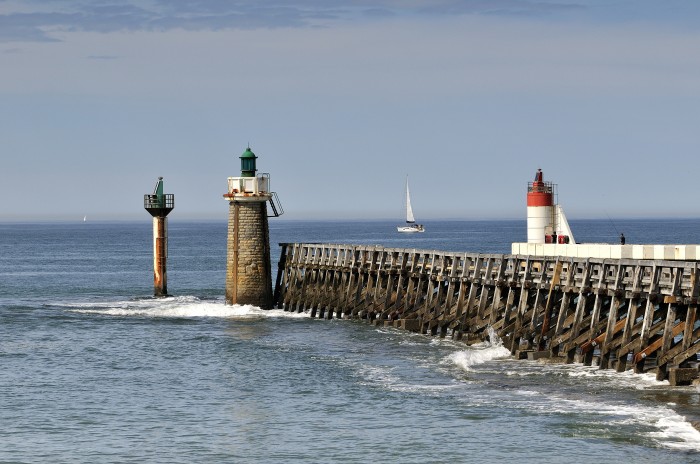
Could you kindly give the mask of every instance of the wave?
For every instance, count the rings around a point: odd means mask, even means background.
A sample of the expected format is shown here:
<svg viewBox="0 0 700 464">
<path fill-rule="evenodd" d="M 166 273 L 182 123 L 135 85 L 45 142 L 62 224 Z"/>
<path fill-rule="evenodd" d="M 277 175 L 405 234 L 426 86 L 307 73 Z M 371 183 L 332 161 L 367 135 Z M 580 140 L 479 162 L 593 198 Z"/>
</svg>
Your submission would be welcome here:
<svg viewBox="0 0 700 464">
<path fill-rule="evenodd" d="M 582 414 L 595 424 L 604 427 L 628 425 L 643 430 L 642 435 L 657 447 L 683 451 L 700 451 L 700 434 L 686 418 L 667 405 L 654 406 L 609 402 L 599 399 L 595 402 L 563 397 L 549 392 L 545 394 L 530 386 L 516 390 L 509 390 L 509 395 L 516 393 L 515 397 L 506 398 L 490 390 L 486 396 L 470 390 L 469 401 L 473 404 L 481 398 L 485 405 L 497 400 L 512 408 L 522 408 L 541 414 Z M 178 297 L 134 299 L 109 301 L 77 301 L 49 305 L 71 312 L 92 315 L 119 317 L 165 318 L 220 318 L 243 319 L 286 318 L 309 318 L 308 313 L 292 313 L 279 310 L 266 310 L 250 305 L 225 305 L 223 299 L 205 299 L 194 296 L 178 296 Z M 361 362 L 347 365 L 364 384 L 375 385 L 394 392 L 440 395 L 450 391 L 469 389 L 470 382 L 459 379 L 442 382 L 418 381 L 400 374 L 400 370 L 387 366 L 374 366 Z M 654 380 L 651 376 L 628 373 L 622 374 L 579 365 L 567 366 L 537 364 L 537 374 L 533 363 L 532 370 L 526 367 L 529 363 L 515 361 L 520 367 L 514 370 L 512 363 L 507 363 L 505 375 L 545 375 L 557 370 L 560 376 L 598 378 L 619 387 L 634 388 L 652 387 L 664 384 Z M 443 362 L 467 371 L 474 371 L 477 367 L 498 359 L 511 358 L 510 353 L 493 332 L 488 341 L 455 350 L 444 358 Z M 418 338 L 413 335 L 402 340 L 407 344 L 414 344 Z"/>
<path fill-rule="evenodd" d="M 574 399 L 552 396 L 551 401 L 543 402 L 537 405 L 530 404 L 529 409 L 541 409 L 543 413 L 578 414 L 585 414 L 597 422 L 596 417 L 600 418 L 604 423 L 616 427 L 629 425 L 641 428 L 651 428 L 655 429 L 642 434 L 653 441 L 659 447 L 678 450 L 691 451 L 700 451 L 700 434 L 686 418 L 671 408 L 665 405 L 654 406 L 648 405 L 616 403 L 607 403 L 603 401 L 592 402 L 584 399 Z"/>
<path fill-rule="evenodd" d="M 472 371 L 474 366 L 481 365 L 493 360 L 499 359 L 510 358 L 511 354 L 509 350 L 504 347 L 501 340 L 493 329 L 488 327 L 489 340 L 472 345 L 468 349 L 455 352 L 451 354 L 447 357 L 448 361 L 456 365 L 466 371 Z"/>
<path fill-rule="evenodd" d="M 385 390 L 394 392 L 407 393 L 438 394 L 445 391 L 464 388 L 464 382 L 438 383 L 411 382 L 394 374 L 395 368 L 384 366 L 377 366 L 361 364 L 357 366 L 347 366 L 354 369 L 357 375 L 362 379 L 360 383 L 364 385 L 378 385 Z"/>
<path fill-rule="evenodd" d="M 265 310 L 252 305 L 225 305 L 223 299 L 212 300 L 203 299 L 193 296 L 178 296 L 176 297 L 153 298 L 113 301 L 91 302 L 77 302 L 51 305 L 55 307 L 62 307 L 71 312 L 86 314 L 94 314 L 110 316 L 127 317 L 176 318 L 265 318 L 301 318 L 308 317 L 308 313 L 293 313 L 280 310 Z"/>
<path fill-rule="evenodd" d="M 658 419 L 653 425 L 660 430 L 657 432 L 652 432 L 648 435 L 653 439 L 657 440 L 660 445 L 667 448 L 686 451 L 700 451 L 700 432 L 684 417 L 673 411 L 669 410 L 668 414 Z"/>
<path fill-rule="evenodd" d="M 606 380 L 621 387 L 629 388 L 633 388 L 641 390 L 661 386 L 668 386 L 669 382 L 666 380 L 660 381 L 656 380 L 656 376 L 651 373 L 635 373 L 630 369 L 623 372 L 618 372 L 613 369 L 601 369 L 596 366 L 584 366 L 580 364 L 574 364 L 568 372 L 568 376 L 573 377 L 577 377 L 598 378 Z"/>
</svg>

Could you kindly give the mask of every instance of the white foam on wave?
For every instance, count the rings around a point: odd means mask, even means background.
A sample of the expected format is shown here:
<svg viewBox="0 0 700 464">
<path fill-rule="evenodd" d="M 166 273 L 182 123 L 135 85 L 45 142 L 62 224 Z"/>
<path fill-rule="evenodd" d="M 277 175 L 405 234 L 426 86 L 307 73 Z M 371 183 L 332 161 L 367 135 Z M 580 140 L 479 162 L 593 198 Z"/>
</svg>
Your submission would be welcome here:
<svg viewBox="0 0 700 464">
<path fill-rule="evenodd" d="M 660 447 L 685 451 L 700 451 L 700 434 L 686 418 L 667 405 L 651 406 L 647 405 L 616 403 L 608 403 L 599 400 L 594 402 L 584 399 L 563 398 L 526 389 L 514 392 L 522 398 L 527 398 L 526 402 L 513 401 L 530 410 L 539 410 L 545 414 L 557 413 L 562 414 L 578 413 L 601 418 L 602 422 L 615 426 L 629 425 L 654 428 L 645 435 Z M 538 363 L 538 372 L 556 370 L 560 374 L 608 381 L 619 387 L 641 389 L 667 385 L 668 381 L 657 381 L 652 374 L 636 374 L 631 371 L 620 373 L 610 370 L 601 370 L 596 367 L 587 367 L 579 365 L 542 365 Z M 448 356 L 449 361 L 468 371 L 472 371 L 474 366 L 496 359 L 511 357 L 509 350 L 505 349 L 495 333 L 490 332 L 490 341 L 474 345 L 470 349 L 456 352 Z M 529 375 L 533 372 L 521 371 L 516 375 Z M 513 375 L 515 371 L 507 371 L 505 375 Z"/>
<path fill-rule="evenodd" d="M 659 432 L 650 432 L 650 437 L 657 440 L 661 445 L 668 448 L 689 451 L 700 451 L 700 432 L 690 423 L 683 417 L 671 410 L 670 414 L 657 420 L 654 425 L 659 428 Z"/>
<path fill-rule="evenodd" d="M 614 369 L 601 369 L 597 366 L 585 366 L 581 363 L 567 364 L 546 364 L 539 361 L 515 360 L 512 365 L 507 365 L 508 369 L 502 372 L 507 376 L 522 377 L 538 377 L 552 376 L 577 378 L 594 381 L 600 381 L 619 388 L 643 390 L 651 388 L 669 386 L 668 380 L 658 381 L 653 373 L 635 373 L 631 368 L 623 372 L 618 372 Z"/>
<path fill-rule="evenodd" d="M 360 365 L 355 370 L 363 380 L 362 384 L 369 385 L 378 385 L 382 388 L 388 391 L 407 393 L 416 393 L 433 394 L 457 388 L 463 388 L 463 384 L 458 383 L 442 384 L 433 384 L 406 382 L 397 376 L 393 374 L 394 368 L 385 366 Z"/>
<path fill-rule="evenodd" d="M 643 389 L 661 386 L 668 386 L 669 382 L 666 380 L 660 381 L 656 380 L 656 375 L 648 373 L 634 373 L 632 369 L 622 372 L 618 372 L 613 369 L 600 369 L 596 366 L 584 366 L 580 365 L 570 365 L 568 373 L 569 377 L 583 377 L 595 379 L 596 378 L 603 379 L 622 387 L 628 388 Z"/>
<path fill-rule="evenodd" d="M 279 310 L 265 310 L 252 305 L 227 305 L 221 300 L 203 300 L 193 296 L 180 296 L 173 297 L 133 300 L 70 303 L 56 306 L 63 306 L 72 312 L 87 314 L 97 314 L 110 316 L 127 317 L 178 318 L 235 318 L 308 317 L 306 313 L 292 313 Z"/>
<path fill-rule="evenodd" d="M 497 359 L 509 358 L 511 355 L 510 351 L 503 346 L 500 339 L 493 330 L 489 326 L 489 341 L 486 341 L 472 345 L 468 349 L 455 352 L 446 357 L 448 361 L 456 365 L 466 371 L 472 371 L 474 366 L 487 363 L 488 362 Z"/>
<path fill-rule="evenodd" d="M 700 434 L 686 418 L 667 405 L 631 404 L 612 402 L 607 402 L 600 397 L 594 401 L 584 398 L 564 398 L 558 395 L 550 393 L 545 394 L 535 391 L 522 389 L 513 392 L 517 395 L 527 399 L 524 403 L 514 399 L 510 400 L 518 403 L 529 411 L 536 411 L 548 415 L 552 414 L 577 415 L 588 416 L 594 422 L 599 421 L 607 427 L 631 426 L 649 430 L 643 434 L 654 442 L 658 447 L 686 451 L 700 451 Z"/>
<path fill-rule="evenodd" d="M 493 360 L 505 358 L 510 356 L 510 351 L 501 346 L 493 346 L 479 349 L 474 348 L 453 353 L 447 357 L 453 363 L 466 371 L 472 371 L 474 366 L 486 363 Z"/>
<path fill-rule="evenodd" d="M 540 392 L 531 390 L 520 389 L 515 391 L 515 394 L 523 396 L 540 396 L 541 394 Z"/>
<path fill-rule="evenodd" d="M 538 372 L 533 371 L 513 370 L 507 370 L 503 372 L 506 376 L 526 377 L 531 376 L 541 376 L 542 374 Z"/>
<path fill-rule="evenodd" d="M 613 416 L 612 425 L 627 425 L 652 426 L 657 430 L 648 432 L 647 436 L 655 441 L 658 446 L 673 449 L 692 451 L 700 451 L 700 434 L 686 418 L 667 406 L 629 405 L 597 403 L 593 405 L 589 401 L 574 400 L 563 401 L 564 411 L 579 410 L 584 410 L 589 413 L 599 414 L 607 416 Z"/>
</svg>

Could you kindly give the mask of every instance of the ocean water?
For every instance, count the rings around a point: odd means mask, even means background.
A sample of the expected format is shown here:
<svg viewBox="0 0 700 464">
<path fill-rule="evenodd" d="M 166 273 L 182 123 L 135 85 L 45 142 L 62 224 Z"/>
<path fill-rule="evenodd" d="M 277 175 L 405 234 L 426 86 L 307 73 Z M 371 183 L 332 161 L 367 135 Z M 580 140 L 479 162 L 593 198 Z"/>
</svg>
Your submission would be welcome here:
<svg viewBox="0 0 700 464">
<path fill-rule="evenodd" d="M 180 222 L 173 213 L 169 225 L 168 299 L 152 299 L 152 231 L 150 222 L 110 223 L 0 224 L 0 463 L 234 463 L 319 463 L 594 462 L 677 463 L 700 462 L 700 433 L 690 423 L 700 419 L 700 391 L 695 387 L 670 388 L 650 375 L 620 374 L 580 365 L 551 365 L 513 360 L 494 335 L 489 343 L 468 347 L 452 341 L 344 320 L 313 320 L 304 315 L 224 304 L 226 222 Z M 391 222 L 312 222 L 271 220 L 273 262 L 278 258 L 277 242 L 355 243 L 440 250 L 507 253 L 512 241 L 525 241 L 525 221 L 427 222 L 425 234 L 399 235 Z M 571 221 L 578 242 L 615 242 L 622 231 L 630 243 L 700 243 L 700 220 L 648 221 Z"/>
</svg>

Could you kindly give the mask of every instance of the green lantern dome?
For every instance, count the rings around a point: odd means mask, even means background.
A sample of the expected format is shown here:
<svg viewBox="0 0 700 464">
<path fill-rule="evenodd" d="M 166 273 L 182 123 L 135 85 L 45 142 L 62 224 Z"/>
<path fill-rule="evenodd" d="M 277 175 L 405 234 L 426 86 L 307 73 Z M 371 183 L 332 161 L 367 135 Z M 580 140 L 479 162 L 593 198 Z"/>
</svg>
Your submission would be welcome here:
<svg viewBox="0 0 700 464">
<path fill-rule="evenodd" d="M 244 153 L 240 156 L 241 162 L 241 177 L 255 177 L 256 167 L 256 161 L 257 157 L 248 146 Z"/>
</svg>

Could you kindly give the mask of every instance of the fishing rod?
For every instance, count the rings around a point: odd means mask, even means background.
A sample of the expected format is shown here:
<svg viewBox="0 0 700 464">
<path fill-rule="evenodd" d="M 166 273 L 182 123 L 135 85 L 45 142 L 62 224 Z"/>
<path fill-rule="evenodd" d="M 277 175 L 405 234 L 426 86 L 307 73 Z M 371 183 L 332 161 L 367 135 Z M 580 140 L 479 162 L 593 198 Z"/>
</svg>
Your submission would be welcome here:
<svg viewBox="0 0 700 464">
<path fill-rule="evenodd" d="M 615 231 L 619 236 L 620 232 L 617 228 L 615 224 L 607 212 L 607 210 L 605 213 L 609 220 Z"/>
<path fill-rule="evenodd" d="M 625 239 L 623 232 L 622 234 L 617 228 L 614 222 L 606 211 L 605 213 L 609 220 L 615 231 L 619 236 L 620 240 L 620 244 L 625 245 L 626 241 L 626 237 Z"/>
</svg>

